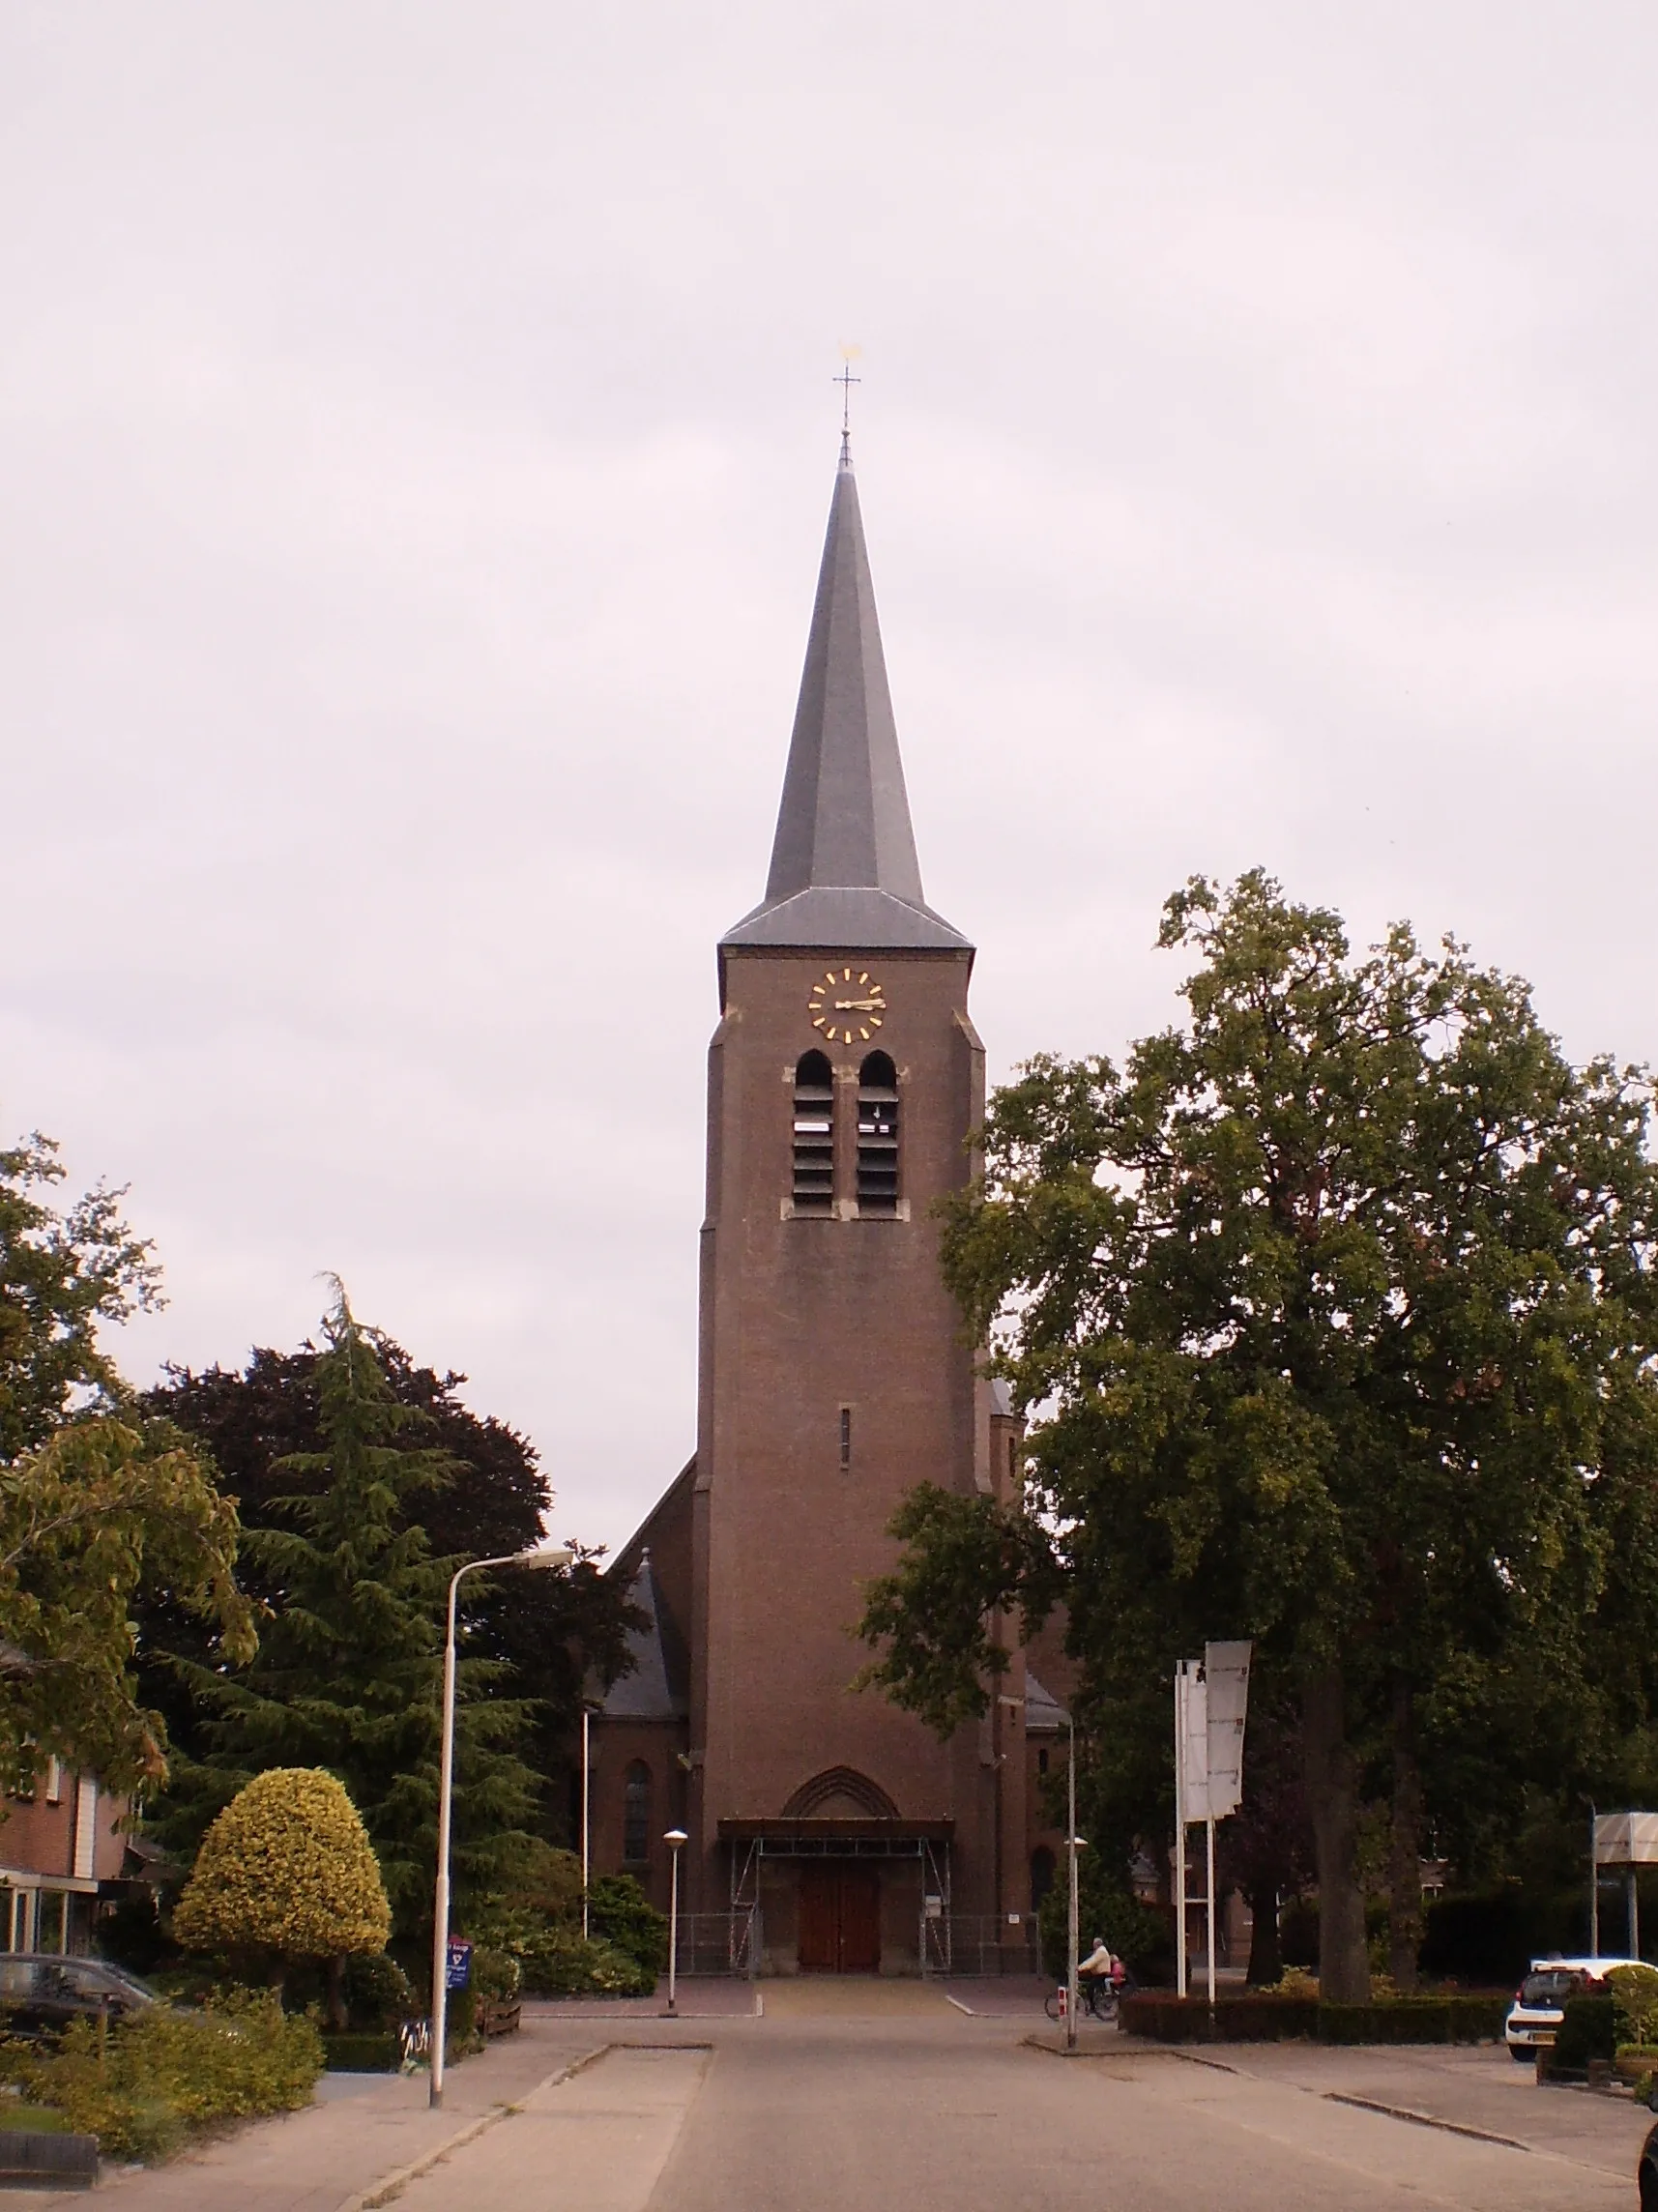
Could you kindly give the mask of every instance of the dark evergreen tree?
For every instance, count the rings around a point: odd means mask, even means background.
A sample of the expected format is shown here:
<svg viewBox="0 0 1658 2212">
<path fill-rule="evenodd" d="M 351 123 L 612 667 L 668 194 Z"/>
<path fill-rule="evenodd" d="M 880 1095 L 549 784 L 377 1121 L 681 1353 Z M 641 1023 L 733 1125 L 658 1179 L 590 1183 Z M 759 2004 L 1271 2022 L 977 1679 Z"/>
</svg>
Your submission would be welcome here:
<svg viewBox="0 0 1658 2212">
<path fill-rule="evenodd" d="M 529 1705 L 522 1754 L 540 1781 L 535 1826 L 549 1840 L 568 1843 L 575 1743 L 583 1681 L 613 1679 L 623 1666 L 631 1613 L 623 1590 L 601 1573 L 597 1556 L 572 1543 L 578 1561 L 569 1573 L 472 1577 L 462 1585 L 461 1625 L 468 1655 L 510 1670 L 496 1677 L 498 1690 Z M 512 1553 L 538 1543 L 552 1498 L 530 1441 L 507 1423 L 474 1414 L 457 1396 L 466 1377 L 419 1364 L 396 1342 L 375 1332 L 373 1350 L 392 1402 L 420 1417 L 418 1442 L 449 1464 L 449 1480 L 408 1485 L 391 1508 L 393 1531 L 422 1529 L 434 1556 L 473 1558 Z M 324 1485 L 320 1369 L 328 1353 L 308 1344 L 291 1353 L 257 1348 L 244 1369 L 173 1370 L 146 1403 L 208 1448 L 247 1529 L 292 1530 L 299 1526 L 291 1499 L 315 1496 Z M 146 1696 L 166 1717 L 170 1738 L 188 1757 L 207 1754 L 206 1715 L 176 1660 L 209 1661 L 206 1640 L 183 1612 L 158 1604 L 140 1614 L 140 1670 Z M 269 1607 L 280 1602 L 281 1588 L 256 1545 L 247 1545 L 238 1568 L 245 1587 Z"/>
<path fill-rule="evenodd" d="M 274 1767 L 323 1767 L 345 1784 L 376 1850 L 401 1938 L 418 1934 L 429 1906 L 435 1841 L 441 1714 L 442 1625 L 452 1558 L 434 1556 L 427 1531 L 410 1512 L 415 1499 L 440 1495 L 454 1480 L 454 1463 L 431 1439 L 431 1416 L 393 1396 L 371 1333 L 355 1320 L 342 1291 L 326 1324 L 326 1347 L 314 1361 L 318 1449 L 282 1454 L 272 1469 L 305 1487 L 266 1502 L 292 1524 L 249 1530 L 244 1548 L 266 1609 L 257 1657 L 242 1674 L 175 1653 L 172 1662 L 200 1708 L 195 1756 L 179 1754 L 160 1825 L 173 1841 L 195 1840 L 215 1814 L 254 1775 Z M 526 1701 L 499 1694 L 503 1663 L 473 1655 L 468 1636 L 457 1716 L 454 1870 L 458 1904 L 500 1885 L 530 1840 L 538 1780 L 517 1753 L 531 1722 Z"/>
</svg>

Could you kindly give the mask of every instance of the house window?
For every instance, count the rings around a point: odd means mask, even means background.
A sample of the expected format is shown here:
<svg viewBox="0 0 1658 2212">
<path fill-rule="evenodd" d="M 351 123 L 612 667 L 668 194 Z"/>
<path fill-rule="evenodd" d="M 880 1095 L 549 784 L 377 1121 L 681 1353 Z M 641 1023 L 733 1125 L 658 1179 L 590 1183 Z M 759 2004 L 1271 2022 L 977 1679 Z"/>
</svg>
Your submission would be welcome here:
<svg viewBox="0 0 1658 2212">
<path fill-rule="evenodd" d="M 869 1054 L 859 1069 L 858 1111 L 857 1194 L 859 1215 L 891 1215 L 897 1213 L 899 1135 L 897 1075 L 892 1060 L 883 1051 Z"/>
<path fill-rule="evenodd" d="M 834 1194 L 833 1125 L 834 1091 L 832 1069 L 825 1054 L 813 1050 L 802 1057 L 797 1065 L 793 1098 L 793 1204 L 796 1214 L 829 1215 L 832 1210 Z"/>
<path fill-rule="evenodd" d="M 625 1776 L 623 1853 L 625 1865 L 640 1866 L 648 1863 L 650 1855 L 651 1803 L 651 1770 L 645 1762 L 636 1761 L 627 1765 Z"/>
</svg>

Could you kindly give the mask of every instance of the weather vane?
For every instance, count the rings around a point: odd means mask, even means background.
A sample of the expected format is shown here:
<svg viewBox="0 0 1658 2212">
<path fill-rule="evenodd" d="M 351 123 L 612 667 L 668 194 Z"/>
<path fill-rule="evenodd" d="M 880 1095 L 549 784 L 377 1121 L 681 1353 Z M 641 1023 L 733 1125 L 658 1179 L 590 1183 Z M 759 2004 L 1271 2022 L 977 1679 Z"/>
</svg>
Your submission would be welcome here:
<svg viewBox="0 0 1658 2212">
<path fill-rule="evenodd" d="M 843 393 L 843 411 L 841 463 L 842 467 L 850 467 L 850 392 L 853 385 L 861 383 L 861 378 L 851 371 L 851 361 L 860 357 L 861 348 L 855 346 L 842 346 L 843 369 L 832 381 L 841 386 Z"/>
</svg>

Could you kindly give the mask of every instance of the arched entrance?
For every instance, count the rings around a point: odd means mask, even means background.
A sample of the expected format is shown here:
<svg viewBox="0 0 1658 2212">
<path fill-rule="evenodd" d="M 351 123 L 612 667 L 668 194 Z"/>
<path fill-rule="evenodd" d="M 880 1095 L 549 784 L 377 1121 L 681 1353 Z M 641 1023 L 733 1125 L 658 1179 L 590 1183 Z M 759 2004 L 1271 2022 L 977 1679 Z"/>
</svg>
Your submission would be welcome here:
<svg viewBox="0 0 1658 2212">
<path fill-rule="evenodd" d="M 765 1974 L 875 1973 L 903 1976 L 947 1967 L 950 1820 L 904 1819 L 885 1790 L 856 1769 L 840 1766 L 822 1770 L 793 1791 L 782 1814 L 762 1819 L 720 1819 L 717 1832 L 730 1852 L 733 1918 L 748 1913 L 754 1969 Z"/>
</svg>

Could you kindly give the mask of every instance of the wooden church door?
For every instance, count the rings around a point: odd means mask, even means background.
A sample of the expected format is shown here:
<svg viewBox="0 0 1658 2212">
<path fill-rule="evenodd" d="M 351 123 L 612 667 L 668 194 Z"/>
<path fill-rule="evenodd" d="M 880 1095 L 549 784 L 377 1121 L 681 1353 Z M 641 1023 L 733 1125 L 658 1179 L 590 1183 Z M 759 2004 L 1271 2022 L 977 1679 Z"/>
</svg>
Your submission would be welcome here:
<svg viewBox="0 0 1658 2212">
<path fill-rule="evenodd" d="M 872 1973 L 880 1971 L 880 1891 L 876 1867 L 807 1861 L 800 1866 L 799 1900 L 799 1965 L 801 1972 L 833 1973 Z"/>
</svg>

